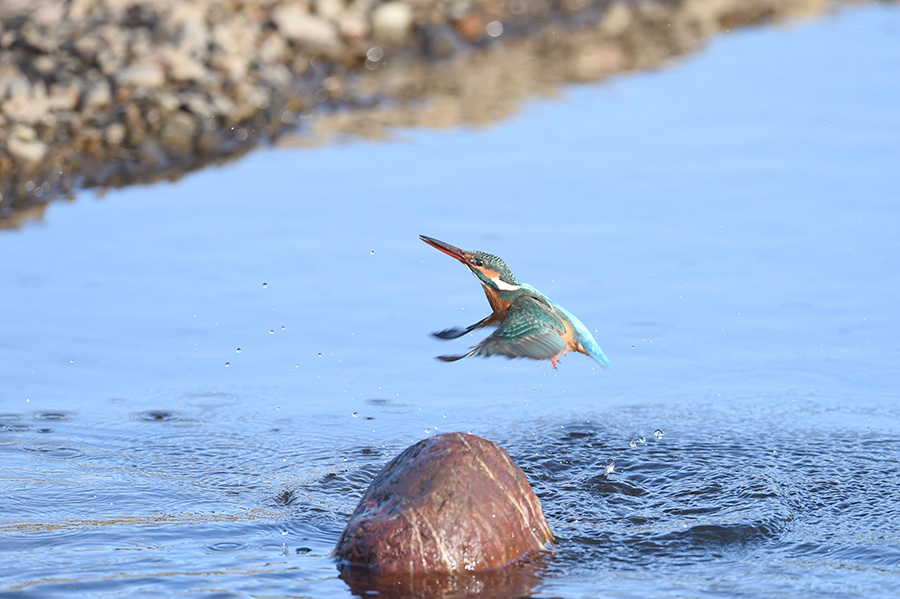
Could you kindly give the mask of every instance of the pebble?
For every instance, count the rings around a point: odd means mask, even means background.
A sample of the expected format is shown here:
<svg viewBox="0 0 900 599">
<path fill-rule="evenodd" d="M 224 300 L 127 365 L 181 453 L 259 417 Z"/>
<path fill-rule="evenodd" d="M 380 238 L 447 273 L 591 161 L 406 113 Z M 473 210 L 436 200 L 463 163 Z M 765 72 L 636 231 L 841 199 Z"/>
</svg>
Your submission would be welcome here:
<svg viewBox="0 0 900 599">
<path fill-rule="evenodd" d="M 101 79 L 94 81 L 85 81 L 83 85 L 83 104 L 85 109 L 96 109 L 109 106 L 112 102 L 112 95 L 110 85 L 106 79 Z"/>
<path fill-rule="evenodd" d="M 413 19 L 412 6 L 401 0 L 393 0 L 377 6 L 372 16 L 372 31 L 376 40 L 396 43 L 400 43 L 406 40 L 410 33 L 410 29 Z"/>
<path fill-rule="evenodd" d="M 65 84 L 55 83 L 50 86 L 48 101 L 48 110 L 56 112 L 73 110 L 77 106 L 81 93 L 77 84 L 73 82 Z"/>
<path fill-rule="evenodd" d="M 10 136 L 7 140 L 6 144 L 6 148 L 11 156 L 23 162 L 28 167 L 38 164 L 45 156 L 49 148 L 46 143 L 36 139 L 23 139 L 19 137 Z"/>
<path fill-rule="evenodd" d="M 164 71 L 159 64 L 150 62 L 145 62 L 132 65 L 124 68 L 117 73 L 115 78 L 118 85 L 123 86 L 131 86 L 140 88 L 153 89 L 160 88 L 164 85 L 166 80 Z"/>
<path fill-rule="evenodd" d="M 337 28 L 333 23 L 321 17 L 309 14 L 298 5 L 282 5 L 275 8 L 272 12 L 272 19 L 278 29 L 286 38 L 316 50 L 331 51 L 337 50 L 339 43 Z"/>
</svg>

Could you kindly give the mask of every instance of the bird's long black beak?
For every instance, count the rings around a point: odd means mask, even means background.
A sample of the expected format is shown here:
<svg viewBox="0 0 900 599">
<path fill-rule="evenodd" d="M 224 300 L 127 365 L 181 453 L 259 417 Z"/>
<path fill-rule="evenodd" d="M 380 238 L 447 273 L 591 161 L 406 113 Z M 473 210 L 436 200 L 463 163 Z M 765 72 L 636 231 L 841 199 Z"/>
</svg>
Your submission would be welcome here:
<svg viewBox="0 0 900 599">
<path fill-rule="evenodd" d="M 463 250 L 444 242 L 424 235 L 420 235 L 420 239 L 426 243 L 448 255 L 468 265 L 468 260 Z"/>
</svg>

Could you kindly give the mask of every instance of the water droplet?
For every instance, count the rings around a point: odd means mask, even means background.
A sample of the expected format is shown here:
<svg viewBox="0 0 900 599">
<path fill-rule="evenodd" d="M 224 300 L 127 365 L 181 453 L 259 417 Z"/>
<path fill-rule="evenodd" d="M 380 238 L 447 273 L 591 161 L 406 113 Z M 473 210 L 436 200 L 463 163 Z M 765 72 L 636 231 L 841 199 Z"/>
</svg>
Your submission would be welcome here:
<svg viewBox="0 0 900 599">
<path fill-rule="evenodd" d="M 633 439 L 632 439 L 629 444 L 632 448 L 636 447 L 637 442 Z"/>
<path fill-rule="evenodd" d="M 284 325 L 282 325 L 281 330 L 286 330 L 286 326 Z"/>
<path fill-rule="evenodd" d="M 267 288 L 268 286 L 268 284 L 264 282 L 262 285 L 263 288 Z"/>
<path fill-rule="evenodd" d="M 320 352 L 317 354 L 319 358 L 323 357 L 323 354 Z"/>
<path fill-rule="evenodd" d="M 375 255 L 375 251 L 373 250 L 371 250 L 370 253 L 370 255 Z"/>
<path fill-rule="evenodd" d="M 230 367 L 230 362 L 226 362 L 225 365 L 226 369 L 228 367 Z"/>
<path fill-rule="evenodd" d="M 646 443 L 646 440 L 642 435 L 638 440 L 639 443 L 644 444 Z"/>
<path fill-rule="evenodd" d="M 430 429 L 431 428 L 426 428 L 425 427 L 424 432 L 427 434 L 431 432 Z"/>
<path fill-rule="evenodd" d="M 353 412 L 352 416 L 355 418 L 358 417 L 358 412 Z"/>
<path fill-rule="evenodd" d="M 242 351 L 243 350 L 239 347 L 237 348 L 236 349 L 236 353 L 241 353 Z"/>
<path fill-rule="evenodd" d="M 607 476 L 613 472 L 615 467 L 615 461 L 611 458 L 606 461 L 605 469 L 605 473 Z"/>
<path fill-rule="evenodd" d="M 384 56 L 384 50 L 379 46 L 374 46 L 367 51 L 366 56 L 367 60 L 374 62 L 378 62 L 382 60 Z"/>
<path fill-rule="evenodd" d="M 660 429 L 656 429 L 653 434 L 658 439 L 659 439 L 663 438 L 664 434 L 662 430 Z"/>
<path fill-rule="evenodd" d="M 274 332 L 274 329 L 271 329 L 269 332 L 269 334 L 274 334 L 275 330 Z"/>
</svg>

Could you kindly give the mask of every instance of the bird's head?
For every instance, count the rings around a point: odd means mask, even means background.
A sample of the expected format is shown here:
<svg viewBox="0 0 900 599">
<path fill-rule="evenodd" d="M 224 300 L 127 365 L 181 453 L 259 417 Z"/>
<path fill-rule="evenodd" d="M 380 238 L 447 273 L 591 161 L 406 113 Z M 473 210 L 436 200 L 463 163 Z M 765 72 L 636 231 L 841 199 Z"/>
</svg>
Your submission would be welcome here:
<svg viewBox="0 0 900 599">
<path fill-rule="evenodd" d="M 499 257 L 489 253 L 477 251 L 466 251 L 436 239 L 421 235 L 419 239 L 458 260 L 467 266 L 484 285 L 500 292 L 509 292 L 518 291 L 521 287 L 521 283 L 509 269 L 503 260 Z"/>
</svg>

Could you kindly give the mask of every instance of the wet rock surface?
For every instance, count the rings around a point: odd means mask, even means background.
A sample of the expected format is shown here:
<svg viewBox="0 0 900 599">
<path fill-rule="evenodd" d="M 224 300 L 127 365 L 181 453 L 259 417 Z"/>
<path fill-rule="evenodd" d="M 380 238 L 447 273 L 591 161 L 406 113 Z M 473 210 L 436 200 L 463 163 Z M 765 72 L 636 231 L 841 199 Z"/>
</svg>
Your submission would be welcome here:
<svg viewBox="0 0 900 599">
<path fill-rule="evenodd" d="M 109 186 L 176 177 L 214 161 L 243 154 L 262 140 L 271 140 L 296 129 L 300 116 L 319 114 L 313 138 L 337 131 L 378 136 L 384 127 L 489 122 L 510 114 L 520 98 L 548 91 L 563 82 L 597 80 L 609 74 L 659 65 L 701 46 L 709 35 L 741 25 L 824 10 L 826 0 L 614 0 L 229 0 L 4 0 L 0 5 L 0 225 L 9 227 L 41 213 L 33 208 L 76 187 Z M 409 109 L 409 100 L 432 99 L 427 110 Z"/>
<path fill-rule="evenodd" d="M 388 464 L 372 483 L 354 512 L 335 550 L 350 579 L 358 579 L 369 573 L 391 580 L 406 581 L 411 577 L 475 572 L 507 567 L 523 557 L 539 553 L 553 541 L 541 507 L 524 474 L 500 446 L 471 434 L 447 433 L 428 438 L 408 448 Z"/>
</svg>

